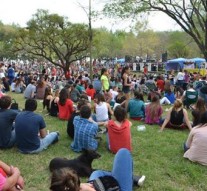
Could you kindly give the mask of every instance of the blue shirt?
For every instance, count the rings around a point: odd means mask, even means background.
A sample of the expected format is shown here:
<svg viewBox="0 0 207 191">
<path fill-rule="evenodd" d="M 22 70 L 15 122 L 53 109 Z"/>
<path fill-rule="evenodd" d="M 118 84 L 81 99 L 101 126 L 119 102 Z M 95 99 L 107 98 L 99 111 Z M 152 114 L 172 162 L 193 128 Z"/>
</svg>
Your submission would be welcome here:
<svg viewBox="0 0 207 191">
<path fill-rule="evenodd" d="M 102 87 L 102 84 L 100 80 L 96 79 L 94 79 L 93 84 L 94 89 L 97 91 L 101 91 Z"/>
<path fill-rule="evenodd" d="M 20 151 L 25 152 L 30 152 L 35 150 L 39 148 L 40 146 L 40 139 L 38 135 L 40 130 L 46 127 L 46 125 L 42 116 L 33 112 L 29 111 L 23 111 L 17 115 L 15 122 L 15 126 L 16 138 L 17 145 Z"/>
<path fill-rule="evenodd" d="M 165 93 L 164 96 L 172 103 L 170 104 L 174 104 L 176 98 L 175 97 L 174 93 L 170 93 L 169 95 L 169 93 Z"/>
<path fill-rule="evenodd" d="M 98 130 L 98 125 L 94 123 L 89 121 L 88 119 L 82 118 L 80 116 L 76 116 L 73 123 L 74 125 L 74 140 L 71 144 L 71 149 L 77 152 L 83 151 L 81 150 L 83 149 L 87 149 L 96 150 L 98 146 L 98 143 L 96 139 L 94 138 L 97 136 Z"/>
<path fill-rule="evenodd" d="M 11 133 L 13 129 L 13 123 L 18 113 L 18 112 L 15 111 L 10 109 L 0 109 L 0 147 L 5 148 L 7 147 L 10 141 L 11 137 Z"/>
<path fill-rule="evenodd" d="M 143 101 L 138 99 L 132 98 L 134 99 L 130 99 L 129 101 L 127 110 L 128 110 L 130 117 L 130 118 L 145 117 L 145 106 Z"/>
</svg>

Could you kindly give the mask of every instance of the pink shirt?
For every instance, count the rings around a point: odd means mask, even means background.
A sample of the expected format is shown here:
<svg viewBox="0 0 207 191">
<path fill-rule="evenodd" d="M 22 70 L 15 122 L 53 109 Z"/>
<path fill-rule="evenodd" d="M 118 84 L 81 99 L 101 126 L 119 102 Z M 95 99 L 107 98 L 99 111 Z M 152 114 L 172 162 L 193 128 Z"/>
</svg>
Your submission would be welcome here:
<svg viewBox="0 0 207 191">
<path fill-rule="evenodd" d="M 4 96 L 5 95 L 0 89 L 0 98 Z"/>
<path fill-rule="evenodd" d="M 197 126 L 193 128 L 190 133 L 187 140 L 186 145 L 189 149 L 184 153 L 184 158 L 188 158 L 190 160 L 194 162 L 197 162 L 203 165 L 207 165 L 207 126 L 199 127 Z"/>
<path fill-rule="evenodd" d="M 6 181 L 6 177 L 4 177 L 0 172 L 0 190 L 4 190 L 3 189 L 4 186 Z"/>
<path fill-rule="evenodd" d="M 159 107 L 153 119 L 152 118 L 150 114 L 151 104 L 147 105 L 147 106 L 145 110 L 145 123 L 150 124 L 158 124 L 160 119 L 163 112 L 162 107 Z"/>
</svg>

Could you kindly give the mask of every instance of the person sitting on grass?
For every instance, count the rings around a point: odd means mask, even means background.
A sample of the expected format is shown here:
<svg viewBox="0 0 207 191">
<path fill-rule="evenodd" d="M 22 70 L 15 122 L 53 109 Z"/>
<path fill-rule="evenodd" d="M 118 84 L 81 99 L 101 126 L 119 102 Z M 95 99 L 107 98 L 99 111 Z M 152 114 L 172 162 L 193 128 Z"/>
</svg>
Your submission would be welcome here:
<svg viewBox="0 0 207 191">
<path fill-rule="evenodd" d="M 0 84 L 0 98 L 6 95 L 6 94 L 3 93 L 3 88 L 4 88 L 2 84 Z"/>
<path fill-rule="evenodd" d="M 24 187 L 24 181 L 21 175 L 20 170 L 16 167 L 10 166 L 5 163 L 2 161 L 0 161 L 0 190 L 3 191 L 18 191 L 23 189 Z"/>
<path fill-rule="evenodd" d="M 113 114 L 113 112 L 111 108 L 110 104 L 105 101 L 104 95 L 99 93 L 99 94 L 96 95 L 94 101 L 95 102 L 94 105 L 95 110 L 94 121 L 99 122 L 104 122 L 109 120 L 111 114 L 112 116 Z"/>
<path fill-rule="evenodd" d="M 173 90 L 169 89 L 165 91 L 164 97 L 168 99 L 166 100 L 169 100 L 169 102 L 165 100 L 165 103 L 170 104 L 174 104 L 174 103 L 176 99 L 175 94 L 171 91 Z"/>
<path fill-rule="evenodd" d="M 153 125 L 151 124 L 159 124 L 161 119 L 161 116 L 163 112 L 162 105 L 161 107 L 160 101 L 158 96 L 154 96 L 152 99 L 152 102 L 148 105 L 146 106 L 145 113 L 145 123 Z"/>
<path fill-rule="evenodd" d="M 126 97 L 121 89 L 119 87 L 118 92 L 118 94 L 115 99 L 115 102 L 119 104 L 123 107 L 125 107 Z"/>
<path fill-rule="evenodd" d="M 190 106 L 191 111 L 192 109 L 191 115 L 192 113 L 193 122 L 192 127 L 193 127 L 197 126 L 200 122 L 201 117 L 204 112 L 206 112 L 207 108 L 206 110 L 206 105 L 204 99 L 203 99 L 199 97 L 196 103 L 195 104 L 195 105 Z"/>
<path fill-rule="evenodd" d="M 45 109 L 45 106 L 49 114 L 51 106 L 51 102 L 53 99 L 53 95 L 52 88 L 50 87 L 46 87 L 43 101 L 43 109 Z"/>
<path fill-rule="evenodd" d="M 187 110 L 183 108 L 183 105 L 182 100 L 178 99 L 177 99 L 174 104 L 172 108 L 170 108 L 167 114 L 167 116 L 162 125 L 160 131 L 164 131 L 163 130 L 165 127 L 177 129 L 184 129 L 188 127 L 190 131 L 192 129 L 188 116 Z"/>
<path fill-rule="evenodd" d="M 98 124 L 90 120 L 91 112 L 91 108 L 87 105 L 83 105 L 80 109 L 80 116 L 76 116 L 73 123 L 74 125 L 74 139 L 72 143 L 71 142 L 71 147 L 73 151 L 78 152 L 82 151 L 82 149 L 87 149 L 96 150 L 98 147 L 98 142 L 96 138 L 97 137 L 98 129 Z"/>
<path fill-rule="evenodd" d="M 186 158 L 193 162 L 196 162 L 201 164 L 207 166 L 207 124 L 207 112 L 204 112 L 201 117 L 201 119 L 199 125 L 198 125 L 192 129 L 185 144 L 184 145 L 184 149 L 185 153 L 184 154 L 184 158 Z"/>
<path fill-rule="evenodd" d="M 63 168 L 53 171 L 51 178 L 50 190 L 53 191 L 99 191 L 103 190 L 110 191 L 108 190 L 121 191 L 132 191 L 134 186 L 138 186 L 138 187 L 143 185 L 146 177 L 144 176 L 133 176 L 133 160 L 130 151 L 124 148 L 119 150 L 116 154 L 114 158 L 113 167 L 111 172 L 107 171 L 99 170 L 94 171 L 91 175 L 89 179 L 88 183 L 80 183 L 80 179 L 75 171 L 68 168 Z"/>
<path fill-rule="evenodd" d="M 80 110 L 83 105 L 87 105 L 90 104 L 88 100 L 84 99 L 79 99 L 78 103 L 77 104 L 77 109 L 75 110 L 74 111 L 68 121 L 67 128 L 67 132 L 68 136 L 72 138 L 73 140 L 74 136 L 74 119 L 76 116 L 80 116 Z"/>
<path fill-rule="evenodd" d="M 33 99 L 27 99 L 25 103 L 25 110 L 19 113 L 16 118 L 15 121 L 15 126 L 16 138 L 17 146 L 20 152 L 25 154 L 29 154 L 38 153 L 42 151 L 47 148 L 47 147 L 53 143 L 57 142 L 59 138 L 59 133 L 57 132 L 52 132 L 48 134 L 47 135 L 46 129 L 46 125 L 44 120 L 42 116 L 38 114 L 34 113 L 34 112 L 37 108 L 37 101 Z"/>
<path fill-rule="evenodd" d="M 12 101 L 11 97 L 9 96 L 4 96 L 0 98 L 0 148 L 9 148 L 13 147 L 16 142 L 16 138 L 15 131 L 13 126 L 13 122 L 14 122 L 18 112 L 11 109 L 10 109 Z"/>
<path fill-rule="evenodd" d="M 131 135 L 130 126 L 131 128 L 132 123 L 127 119 L 127 115 L 126 111 L 123 107 L 119 106 L 117 106 L 114 111 L 115 120 L 110 120 L 106 123 L 106 127 L 108 131 L 107 136 L 108 146 L 109 150 L 113 153 L 117 153 L 118 150 L 122 148 L 126 148 L 130 151 L 132 150 Z"/>
<path fill-rule="evenodd" d="M 92 84 L 89 84 L 88 88 L 87 86 L 86 92 L 87 96 L 90 96 L 92 100 L 93 100 L 96 93 L 96 90 L 94 89 Z"/>
<path fill-rule="evenodd" d="M 141 100 L 142 98 L 141 92 L 140 94 L 137 90 L 135 91 L 134 92 L 134 98 L 133 98 L 129 100 L 127 110 L 129 113 L 130 118 L 134 120 L 140 120 L 144 119 L 145 115 L 145 107 L 144 102 Z"/>
<path fill-rule="evenodd" d="M 73 112 L 73 103 L 71 99 L 69 97 L 69 90 L 65 88 L 64 88 L 60 91 L 59 98 L 58 106 L 59 112 L 59 116 L 58 114 L 59 119 L 66 120 L 68 120 L 71 116 L 71 115 Z"/>
</svg>

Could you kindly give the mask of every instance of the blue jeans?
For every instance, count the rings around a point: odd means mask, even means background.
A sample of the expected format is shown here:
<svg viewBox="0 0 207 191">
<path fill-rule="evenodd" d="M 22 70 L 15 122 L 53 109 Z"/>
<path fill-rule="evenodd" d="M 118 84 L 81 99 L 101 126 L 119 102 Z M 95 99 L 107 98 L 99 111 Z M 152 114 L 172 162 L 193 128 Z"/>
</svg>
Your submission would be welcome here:
<svg viewBox="0 0 207 191">
<path fill-rule="evenodd" d="M 7 148 L 9 148 L 13 147 L 16 142 L 16 137 L 15 130 L 12 130 L 11 135 L 10 141 L 9 142 L 7 146 Z"/>
<path fill-rule="evenodd" d="M 111 172 L 99 170 L 94 171 L 91 175 L 89 179 L 89 180 L 93 180 L 98 178 L 99 177 L 109 175 L 109 176 L 113 176 L 118 182 L 121 189 L 121 191 L 132 191 L 133 183 L 133 162 L 132 157 L 130 151 L 124 148 L 122 148 L 116 153 L 113 164 L 113 168 Z"/>
<path fill-rule="evenodd" d="M 42 139 L 40 139 L 40 144 L 39 148 L 33 151 L 28 152 L 28 153 L 33 154 L 38 153 L 46 149 L 47 149 L 47 147 L 53 143 L 53 142 L 58 141 L 59 137 L 57 132 L 52 132 L 50 133 Z"/>
</svg>

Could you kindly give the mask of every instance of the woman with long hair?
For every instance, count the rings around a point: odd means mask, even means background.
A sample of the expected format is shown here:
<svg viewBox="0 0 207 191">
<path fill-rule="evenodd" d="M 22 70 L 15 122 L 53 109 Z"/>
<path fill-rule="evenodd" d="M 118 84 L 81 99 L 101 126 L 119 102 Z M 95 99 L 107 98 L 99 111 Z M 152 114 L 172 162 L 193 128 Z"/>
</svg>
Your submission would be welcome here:
<svg viewBox="0 0 207 191">
<path fill-rule="evenodd" d="M 185 144 L 184 145 L 184 149 L 185 153 L 184 154 L 184 158 L 186 158 L 193 162 L 196 162 L 201 164 L 207 166 L 207 124 L 207 112 L 204 112 L 201 116 L 200 121 L 198 125 L 192 129 Z"/>
<path fill-rule="evenodd" d="M 109 115 L 113 115 L 113 112 L 110 106 L 110 104 L 105 101 L 104 95 L 99 93 L 99 94 L 96 95 L 94 101 L 95 102 L 94 105 L 94 109 L 96 114 L 95 117 L 95 121 L 98 122 L 102 122 L 107 121 L 111 118 L 110 117 Z"/>
<path fill-rule="evenodd" d="M 196 105 L 190 106 L 192 110 L 192 112 L 191 113 L 193 118 L 193 122 L 192 127 L 193 127 L 197 126 L 200 122 L 201 117 L 204 112 L 206 112 L 206 105 L 204 99 L 203 99 L 199 97 L 196 103 L 194 104 Z"/>
<path fill-rule="evenodd" d="M 59 108 L 58 110 L 59 95 L 60 91 L 61 90 L 57 89 L 54 94 L 54 96 L 50 104 L 50 115 L 56 117 L 58 116 Z"/>
<path fill-rule="evenodd" d="M 181 99 L 177 99 L 174 103 L 173 107 L 168 110 L 167 116 L 162 125 L 160 131 L 164 131 L 163 130 L 165 127 L 177 129 L 183 129 L 187 127 L 188 127 L 190 131 L 192 128 L 189 120 L 187 110 L 183 108 L 183 104 Z"/>
<path fill-rule="evenodd" d="M 161 106 L 160 101 L 158 96 L 154 96 L 152 99 L 151 103 L 148 105 L 147 106 L 145 110 L 145 123 L 150 124 L 159 124 L 161 119 L 161 116 L 163 112 L 163 110 Z"/>
<path fill-rule="evenodd" d="M 16 82 L 14 86 L 15 88 L 15 92 L 18 93 L 23 93 L 24 90 L 26 86 L 25 85 L 23 82 L 24 81 L 20 78 L 17 78 Z"/>
<path fill-rule="evenodd" d="M 59 111 L 59 119 L 68 120 L 71 116 L 71 115 L 73 112 L 73 103 L 71 99 L 69 97 L 69 90 L 65 88 L 63 88 L 60 92 L 58 105 Z"/>
<path fill-rule="evenodd" d="M 130 96 L 129 92 L 130 94 L 131 80 L 129 76 L 130 74 L 130 70 L 129 66 L 125 66 L 122 70 L 121 74 L 122 82 L 123 85 L 122 90 L 125 94 L 125 95 L 128 100 Z"/>
<path fill-rule="evenodd" d="M 52 88 L 51 87 L 47 87 L 45 90 L 45 92 L 43 102 L 43 109 L 45 109 L 45 106 L 48 112 L 50 111 L 51 104 L 50 106 L 52 100 L 53 100 Z"/>
</svg>

